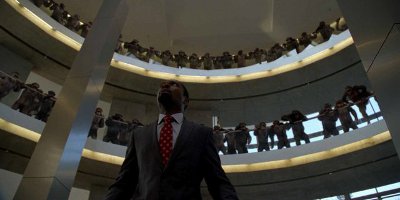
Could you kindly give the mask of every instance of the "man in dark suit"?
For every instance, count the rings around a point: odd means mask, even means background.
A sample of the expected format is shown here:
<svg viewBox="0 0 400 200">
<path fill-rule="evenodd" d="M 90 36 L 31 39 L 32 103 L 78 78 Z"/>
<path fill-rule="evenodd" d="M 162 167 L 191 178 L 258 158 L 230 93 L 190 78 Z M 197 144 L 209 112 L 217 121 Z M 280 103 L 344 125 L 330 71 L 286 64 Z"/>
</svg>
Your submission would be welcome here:
<svg viewBox="0 0 400 200">
<path fill-rule="evenodd" d="M 201 199 L 200 184 L 204 177 L 208 186 L 208 190 L 214 199 L 238 199 L 235 190 L 223 171 L 219 157 L 213 143 L 212 129 L 187 120 L 183 116 L 183 112 L 189 104 L 189 95 L 183 84 L 175 81 L 166 81 L 161 84 L 157 97 L 160 112 L 158 121 L 142 128 L 138 128 L 133 131 L 131 142 L 128 148 L 126 157 L 116 181 L 109 189 L 106 200 L 118 200 L 131 199 L 156 200 L 160 199 L 171 200 L 184 200 Z"/>
</svg>

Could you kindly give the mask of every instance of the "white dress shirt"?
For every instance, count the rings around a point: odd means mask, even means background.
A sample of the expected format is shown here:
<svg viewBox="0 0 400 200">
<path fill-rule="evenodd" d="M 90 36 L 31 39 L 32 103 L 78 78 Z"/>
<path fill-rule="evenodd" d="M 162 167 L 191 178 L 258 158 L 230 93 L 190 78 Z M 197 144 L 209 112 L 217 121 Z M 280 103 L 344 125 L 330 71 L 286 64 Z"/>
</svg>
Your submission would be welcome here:
<svg viewBox="0 0 400 200">
<path fill-rule="evenodd" d="M 170 116 L 173 118 L 171 124 L 172 122 L 173 134 L 173 147 L 174 147 L 178 136 L 181 129 L 182 124 L 183 120 L 183 113 L 176 113 Z M 164 124 L 163 118 L 167 115 L 164 114 L 159 114 L 157 129 L 157 138 L 159 142 L 160 137 L 160 133 L 162 128 Z"/>
</svg>

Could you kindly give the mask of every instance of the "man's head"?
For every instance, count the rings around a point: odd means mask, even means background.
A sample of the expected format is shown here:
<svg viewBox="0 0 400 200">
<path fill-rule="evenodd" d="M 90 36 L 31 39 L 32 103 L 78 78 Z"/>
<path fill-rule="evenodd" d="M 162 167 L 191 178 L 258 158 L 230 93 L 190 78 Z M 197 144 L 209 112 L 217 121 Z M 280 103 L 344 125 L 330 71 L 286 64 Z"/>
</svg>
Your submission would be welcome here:
<svg viewBox="0 0 400 200">
<path fill-rule="evenodd" d="M 167 80 L 169 81 L 163 81 L 160 85 L 157 96 L 157 99 L 159 107 L 161 113 L 167 114 L 171 114 L 183 112 L 187 108 L 189 101 L 189 94 L 185 86 L 181 83 L 177 81 L 171 80 Z"/>
</svg>

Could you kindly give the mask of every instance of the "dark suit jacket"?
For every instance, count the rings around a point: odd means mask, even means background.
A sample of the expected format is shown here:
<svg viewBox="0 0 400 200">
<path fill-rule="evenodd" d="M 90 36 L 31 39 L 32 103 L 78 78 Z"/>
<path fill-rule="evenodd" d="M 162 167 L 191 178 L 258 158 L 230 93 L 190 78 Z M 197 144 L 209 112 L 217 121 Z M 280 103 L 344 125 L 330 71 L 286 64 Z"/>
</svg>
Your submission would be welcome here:
<svg viewBox="0 0 400 200">
<path fill-rule="evenodd" d="M 183 123 L 168 164 L 164 169 L 162 163 L 156 129 L 157 123 L 151 124 L 133 131 L 131 143 L 128 148 L 126 157 L 116 181 L 110 188 L 106 200 L 123 200 L 127 199 L 154 200 L 162 199 L 169 200 L 182 200 L 201 199 L 200 188 L 200 184 L 204 177 L 208 186 L 208 190 L 214 199 L 238 199 L 235 190 L 223 171 L 219 157 L 213 143 L 212 129 L 204 126 L 199 125 L 184 119 Z"/>
</svg>

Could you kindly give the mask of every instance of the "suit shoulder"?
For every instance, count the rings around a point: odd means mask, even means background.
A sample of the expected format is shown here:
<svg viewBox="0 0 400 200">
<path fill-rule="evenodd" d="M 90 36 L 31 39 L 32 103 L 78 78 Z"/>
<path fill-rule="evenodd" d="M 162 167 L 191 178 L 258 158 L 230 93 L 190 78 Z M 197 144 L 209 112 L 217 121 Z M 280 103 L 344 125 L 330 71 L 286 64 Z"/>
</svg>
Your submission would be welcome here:
<svg viewBox="0 0 400 200">
<path fill-rule="evenodd" d="M 212 133 L 212 128 L 204 125 L 203 124 L 199 124 L 188 120 L 186 120 L 186 123 L 190 124 L 190 127 L 191 125 L 194 129 L 199 131 L 200 132 L 204 132 L 204 133 L 208 132 Z"/>
<path fill-rule="evenodd" d="M 212 128 L 208 127 L 207 126 L 192 122 L 193 126 L 192 133 L 200 140 L 198 141 L 202 141 L 201 143 L 205 144 L 209 143 L 206 141 L 210 141 L 210 139 L 213 139 L 213 133 Z"/>
<path fill-rule="evenodd" d="M 137 134 L 141 134 L 147 130 L 151 129 L 151 128 L 157 124 L 154 123 L 150 123 L 152 124 L 148 124 L 144 126 L 136 126 L 132 131 L 133 134 L 131 135 Z"/>
</svg>

